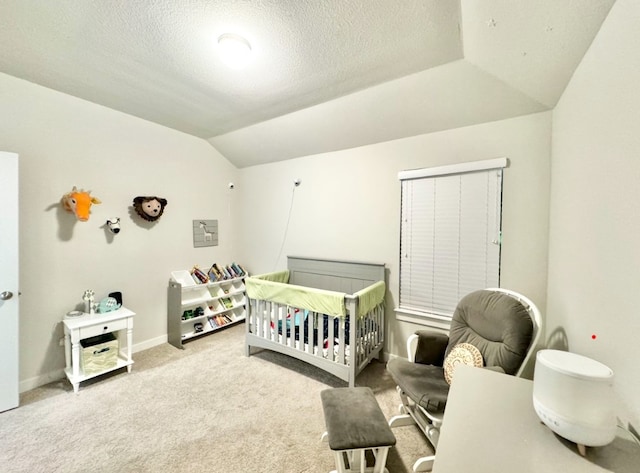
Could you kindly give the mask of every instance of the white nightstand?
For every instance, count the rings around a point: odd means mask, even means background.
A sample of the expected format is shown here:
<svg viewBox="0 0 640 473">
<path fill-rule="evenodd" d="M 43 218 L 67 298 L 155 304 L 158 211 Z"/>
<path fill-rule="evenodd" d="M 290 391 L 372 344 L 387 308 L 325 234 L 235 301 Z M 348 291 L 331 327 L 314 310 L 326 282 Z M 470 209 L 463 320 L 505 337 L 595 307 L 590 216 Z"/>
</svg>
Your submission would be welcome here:
<svg viewBox="0 0 640 473">
<path fill-rule="evenodd" d="M 102 314 L 85 314 L 81 316 L 63 319 L 65 339 L 65 358 L 66 364 L 65 373 L 74 388 L 74 392 L 78 393 L 79 383 L 94 377 L 125 367 L 131 372 L 133 362 L 132 354 L 133 319 L 135 312 L 121 306 L 118 310 Z M 114 333 L 118 338 L 120 346 L 116 365 L 97 373 L 86 374 L 81 370 L 80 359 L 81 340 L 108 333 Z M 126 352 L 123 348 L 122 343 L 126 332 Z"/>
</svg>

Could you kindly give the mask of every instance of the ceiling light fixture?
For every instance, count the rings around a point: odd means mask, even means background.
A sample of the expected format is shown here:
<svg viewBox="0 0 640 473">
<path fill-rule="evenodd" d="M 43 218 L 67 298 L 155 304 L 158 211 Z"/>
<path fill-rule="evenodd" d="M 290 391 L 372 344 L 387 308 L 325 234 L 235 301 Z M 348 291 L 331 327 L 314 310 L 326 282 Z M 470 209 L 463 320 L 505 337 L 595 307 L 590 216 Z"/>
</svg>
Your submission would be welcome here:
<svg viewBox="0 0 640 473">
<path fill-rule="evenodd" d="M 225 33 L 218 37 L 218 43 L 220 50 L 221 59 L 230 67 L 235 68 L 241 67 L 247 64 L 250 58 L 252 49 L 250 43 L 244 37 L 230 33 Z"/>
</svg>

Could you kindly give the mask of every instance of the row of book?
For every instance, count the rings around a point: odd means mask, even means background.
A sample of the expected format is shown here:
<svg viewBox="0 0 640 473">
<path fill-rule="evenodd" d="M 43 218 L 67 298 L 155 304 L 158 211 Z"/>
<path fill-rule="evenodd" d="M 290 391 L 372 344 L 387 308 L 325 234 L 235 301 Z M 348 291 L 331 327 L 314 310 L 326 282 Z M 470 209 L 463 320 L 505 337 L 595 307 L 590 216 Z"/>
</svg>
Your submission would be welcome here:
<svg viewBox="0 0 640 473">
<path fill-rule="evenodd" d="M 214 262 L 208 272 L 209 279 L 212 281 L 217 281 L 221 280 L 245 277 L 248 273 L 239 265 L 234 262 L 227 266 L 221 266 Z"/>
<path fill-rule="evenodd" d="M 245 277 L 248 273 L 239 265 L 234 262 L 226 266 L 216 264 L 218 263 L 213 263 L 210 269 L 206 273 L 200 269 L 197 265 L 192 268 L 191 275 L 194 280 L 197 284 L 204 284 L 208 282 L 212 282 Z"/>
<path fill-rule="evenodd" d="M 228 315 L 224 314 L 220 315 L 219 315 L 208 317 L 208 321 L 211 327 L 213 328 L 217 328 L 225 325 L 232 322 L 233 321 Z"/>
</svg>

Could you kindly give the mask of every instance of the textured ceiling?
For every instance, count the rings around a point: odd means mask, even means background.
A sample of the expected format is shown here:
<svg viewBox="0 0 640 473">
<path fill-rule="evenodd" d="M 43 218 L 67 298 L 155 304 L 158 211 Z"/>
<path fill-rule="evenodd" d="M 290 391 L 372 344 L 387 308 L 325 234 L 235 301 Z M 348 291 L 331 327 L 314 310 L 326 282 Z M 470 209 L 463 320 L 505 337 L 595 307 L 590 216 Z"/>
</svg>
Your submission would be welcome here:
<svg viewBox="0 0 640 473">
<path fill-rule="evenodd" d="M 166 0 L 114 1 L 66 0 L 1 0 L 0 5 L 0 71 L 203 138 L 239 167 L 298 157 L 527 114 L 553 108 L 615 0 L 306 0 Z M 215 49 L 215 39 L 226 31 L 244 35 L 253 45 L 253 60 L 244 70 L 232 70 L 220 62 Z"/>
</svg>

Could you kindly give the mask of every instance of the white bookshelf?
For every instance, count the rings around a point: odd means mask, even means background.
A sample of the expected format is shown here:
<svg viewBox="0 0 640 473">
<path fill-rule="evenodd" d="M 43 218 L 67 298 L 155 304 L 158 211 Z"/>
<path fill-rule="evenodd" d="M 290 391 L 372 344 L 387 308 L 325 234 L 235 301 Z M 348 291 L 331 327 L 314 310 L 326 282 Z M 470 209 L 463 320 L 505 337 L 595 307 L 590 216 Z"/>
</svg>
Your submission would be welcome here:
<svg viewBox="0 0 640 473">
<path fill-rule="evenodd" d="M 196 283 L 188 271 L 172 271 L 168 289 L 168 304 L 167 317 L 168 339 L 169 343 L 179 348 L 184 348 L 183 343 L 188 340 L 205 335 L 238 323 L 244 321 L 246 316 L 246 299 L 244 278 L 233 278 L 207 283 Z"/>
</svg>

